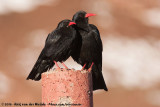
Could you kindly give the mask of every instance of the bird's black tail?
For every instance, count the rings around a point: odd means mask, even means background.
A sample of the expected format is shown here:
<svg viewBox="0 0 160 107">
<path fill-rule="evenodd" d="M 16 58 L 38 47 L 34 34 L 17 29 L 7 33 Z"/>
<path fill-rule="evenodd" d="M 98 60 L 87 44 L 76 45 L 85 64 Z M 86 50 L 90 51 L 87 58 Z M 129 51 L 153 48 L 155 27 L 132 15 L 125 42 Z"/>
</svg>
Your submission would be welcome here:
<svg viewBox="0 0 160 107">
<path fill-rule="evenodd" d="M 32 69 L 32 70 L 29 75 L 28 74 L 27 80 L 30 79 L 37 81 L 41 79 L 41 75 L 44 71 L 45 72 L 53 67 L 54 65 L 53 61 L 51 59 L 45 58 L 42 57 L 42 52 L 38 59 L 33 68 Z"/>
<path fill-rule="evenodd" d="M 92 73 L 93 89 L 94 90 L 101 89 L 105 89 L 103 90 L 108 91 L 108 89 L 105 83 L 102 73 L 102 65 L 100 64 L 94 64 L 91 71 Z"/>
</svg>

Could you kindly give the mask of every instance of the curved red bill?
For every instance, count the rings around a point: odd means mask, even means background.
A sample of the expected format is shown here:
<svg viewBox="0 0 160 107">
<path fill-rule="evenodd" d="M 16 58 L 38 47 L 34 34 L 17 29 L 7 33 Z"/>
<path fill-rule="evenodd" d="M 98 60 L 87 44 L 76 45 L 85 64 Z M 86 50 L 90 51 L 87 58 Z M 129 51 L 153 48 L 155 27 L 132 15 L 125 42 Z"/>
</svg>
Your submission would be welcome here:
<svg viewBox="0 0 160 107">
<path fill-rule="evenodd" d="M 85 16 L 86 18 L 91 16 L 95 16 L 96 14 L 91 13 L 87 13 Z"/>
<path fill-rule="evenodd" d="M 70 26 L 76 24 L 75 22 L 71 22 L 67 25 Z"/>
</svg>

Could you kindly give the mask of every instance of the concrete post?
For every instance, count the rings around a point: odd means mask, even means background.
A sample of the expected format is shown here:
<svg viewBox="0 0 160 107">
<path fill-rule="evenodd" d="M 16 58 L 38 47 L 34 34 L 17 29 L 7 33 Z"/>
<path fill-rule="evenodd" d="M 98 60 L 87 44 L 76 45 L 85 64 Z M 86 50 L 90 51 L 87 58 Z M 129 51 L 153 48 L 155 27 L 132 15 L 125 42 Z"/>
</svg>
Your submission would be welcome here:
<svg viewBox="0 0 160 107">
<path fill-rule="evenodd" d="M 93 107 L 93 101 L 92 82 L 92 77 L 91 72 L 84 70 L 83 71 L 71 69 L 53 69 L 55 70 L 51 70 L 42 74 L 42 103 L 46 103 L 45 107 L 63 106 L 68 107 Z"/>
</svg>

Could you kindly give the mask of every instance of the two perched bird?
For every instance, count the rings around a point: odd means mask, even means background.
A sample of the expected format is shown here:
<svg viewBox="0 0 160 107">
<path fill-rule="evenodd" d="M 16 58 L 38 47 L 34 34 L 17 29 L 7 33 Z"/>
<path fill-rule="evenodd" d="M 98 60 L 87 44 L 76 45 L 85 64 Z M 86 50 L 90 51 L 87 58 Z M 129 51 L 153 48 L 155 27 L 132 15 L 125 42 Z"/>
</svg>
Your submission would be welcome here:
<svg viewBox="0 0 160 107">
<path fill-rule="evenodd" d="M 88 17 L 93 16 L 96 14 L 87 13 L 84 11 L 78 11 L 78 12 L 74 14 L 72 21 L 67 19 L 60 22 L 55 30 L 48 34 L 48 36 L 46 40 L 45 45 L 39 57 L 32 70 L 27 78 L 28 79 L 36 80 L 36 81 L 41 79 L 41 74 L 52 68 L 55 64 L 59 69 L 57 62 L 61 62 L 64 66 L 66 69 L 67 67 L 63 62 L 65 61 L 71 56 L 74 60 L 75 61 L 83 66 L 82 70 L 85 69 L 89 70 L 92 74 L 93 86 L 93 90 L 102 89 L 106 91 L 108 90 L 105 83 L 102 73 L 102 53 L 103 49 L 102 42 L 100 36 L 100 34 L 96 26 L 88 23 Z"/>
</svg>

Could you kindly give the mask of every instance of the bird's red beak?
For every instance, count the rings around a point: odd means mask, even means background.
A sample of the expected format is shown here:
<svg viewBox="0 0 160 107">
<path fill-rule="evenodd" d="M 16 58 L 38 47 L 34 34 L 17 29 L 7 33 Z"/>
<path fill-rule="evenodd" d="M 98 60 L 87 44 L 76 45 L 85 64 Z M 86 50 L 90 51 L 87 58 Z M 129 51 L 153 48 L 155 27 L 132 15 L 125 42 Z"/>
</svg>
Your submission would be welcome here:
<svg viewBox="0 0 160 107">
<path fill-rule="evenodd" d="M 70 26 L 75 24 L 76 26 L 76 23 L 75 22 L 71 22 L 67 25 Z"/>
<path fill-rule="evenodd" d="M 91 16 L 95 16 L 96 14 L 91 13 L 87 13 L 85 16 L 86 18 Z"/>
</svg>

